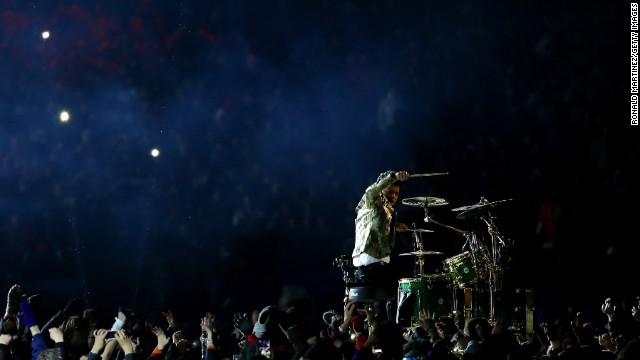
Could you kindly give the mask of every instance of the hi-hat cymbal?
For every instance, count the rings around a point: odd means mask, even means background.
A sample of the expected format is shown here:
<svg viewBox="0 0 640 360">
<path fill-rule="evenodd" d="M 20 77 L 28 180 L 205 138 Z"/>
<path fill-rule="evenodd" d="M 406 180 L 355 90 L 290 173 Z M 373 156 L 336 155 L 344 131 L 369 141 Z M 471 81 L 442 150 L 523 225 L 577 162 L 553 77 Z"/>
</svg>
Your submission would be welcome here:
<svg viewBox="0 0 640 360">
<path fill-rule="evenodd" d="M 402 256 L 413 255 L 417 256 L 432 255 L 440 255 L 444 254 L 442 252 L 430 251 L 412 251 L 414 252 L 404 253 L 399 254 Z"/>
<path fill-rule="evenodd" d="M 449 203 L 446 199 L 434 197 L 414 197 L 412 198 L 407 198 L 402 200 L 402 204 L 410 206 L 421 207 L 428 207 L 445 205 Z"/>
<path fill-rule="evenodd" d="M 408 229 L 405 231 L 416 232 L 427 233 L 431 233 L 435 232 L 433 230 L 423 229 Z"/>
<path fill-rule="evenodd" d="M 451 210 L 454 211 L 462 211 L 455 217 L 458 219 L 466 219 L 479 217 L 487 213 L 487 211 L 504 202 L 511 201 L 512 199 L 501 200 L 497 201 L 489 202 L 486 199 L 482 198 L 479 203 L 473 205 L 460 207 Z"/>
</svg>

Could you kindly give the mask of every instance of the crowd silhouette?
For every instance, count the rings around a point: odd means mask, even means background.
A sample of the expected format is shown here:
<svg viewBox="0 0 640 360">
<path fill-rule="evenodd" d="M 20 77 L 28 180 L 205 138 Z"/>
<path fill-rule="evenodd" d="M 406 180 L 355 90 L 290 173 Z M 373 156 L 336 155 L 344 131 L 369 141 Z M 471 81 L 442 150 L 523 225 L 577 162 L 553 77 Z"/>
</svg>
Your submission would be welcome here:
<svg viewBox="0 0 640 360">
<path fill-rule="evenodd" d="M 432 314 L 429 309 L 421 309 L 419 321 L 411 326 L 403 326 L 387 318 L 381 318 L 370 308 L 357 301 L 347 301 L 340 309 L 330 308 L 322 314 L 323 326 L 309 326 L 310 299 L 295 299 L 281 306 L 258 304 L 248 312 L 234 314 L 233 319 L 219 319 L 216 314 L 203 308 L 201 318 L 180 318 L 180 308 L 163 311 L 160 318 L 146 318 L 132 309 L 114 304 L 113 309 L 89 309 L 81 298 L 70 299 L 53 314 L 43 313 L 42 303 L 49 300 L 38 294 L 27 295 L 25 287 L 15 284 L 8 290 L 6 309 L 0 326 L 0 360 L 94 360 L 98 359 L 227 360 L 273 359 L 280 360 L 446 359 L 517 360 L 578 359 L 583 360 L 636 360 L 640 358 L 640 297 L 630 304 L 621 299 L 606 298 L 597 311 L 601 322 L 589 323 L 581 313 L 571 314 L 565 309 L 565 315 L 544 323 L 531 324 L 530 332 L 503 321 L 475 316 L 470 317 Z"/>
</svg>

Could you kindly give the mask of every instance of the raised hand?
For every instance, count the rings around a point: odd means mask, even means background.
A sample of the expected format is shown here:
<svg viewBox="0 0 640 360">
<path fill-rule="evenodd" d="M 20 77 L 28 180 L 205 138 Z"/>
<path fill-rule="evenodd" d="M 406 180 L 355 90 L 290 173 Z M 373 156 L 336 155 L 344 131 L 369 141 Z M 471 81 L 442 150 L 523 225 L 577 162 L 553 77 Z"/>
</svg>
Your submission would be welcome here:
<svg viewBox="0 0 640 360">
<path fill-rule="evenodd" d="M 49 331 L 49 335 L 50 339 L 54 341 L 54 343 L 63 343 L 64 341 L 64 337 L 63 333 L 59 328 L 55 327 L 51 327 L 48 331 Z"/>
<path fill-rule="evenodd" d="M 152 329 L 152 332 L 156 335 L 157 339 L 157 348 L 162 349 L 163 349 L 170 343 L 170 339 L 166 336 L 165 332 L 159 327 L 155 325 Z"/>
<path fill-rule="evenodd" d="M 7 303 L 5 312 L 4 317 L 5 319 L 9 317 L 11 318 L 15 317 L 20 310 L 20 303 L 22 295 L 22 290 L 20 285 L 16 284 L 9 289 L 7 297 Z"/>
<path fill-rule="evenodd" d="M 23 323 L 26 328 L 30 328 L 38 325 L 34 310 L 31 304 L 27 300 L 23 300 L 20 304 L 21 313 L 16 314 L 21 323 Z"/>
<path fill-rule="evenodd" d="M 239 337 L 245 336 L 249 334 L 253 328 L 253 324 L 249 318 L 248 313 L 236 313 L 233 320 L 234 326 L 234 332 L 238 338 Z"/>
<path fill-rule="evenodd" d="M 91 350 L 94 354 L 99 354 L 102 349 L 104 348 L 105 344 L 105 339 L 109 332 L 109 330 L 105 329 L 97 329 L 93 331 L 94 338 L 94 342 L 93 346 Z"/>
<path fill-rule="evenodd" d="M 602 303 L 601 309 L 603 313 L 608 315 L 613 314 L 613 313 L 615 309 L 615 305 L 613 305 L 611 298 L 607 298 L 603 304 Z"/>
<path fill-rule="evenodd" d="M 430 309 L 425 309 L 423 308 L 419 310 L 419 318 L 422 320 L 424 320 L 428 318 L 434 320 L 436 319 L 436 313 L 431 311 Z"/>
<path fill-rule="evenodd" d="M 181 340 L 183 339 L 183 335 L 182 331 L 178 330 L 174 332 L 172 336 L 173 343 L 177 345 L 180 341 Z"/>
<path fill-rule="evenodd" d="M 214 332 L 216 332 L 215 321 L 215 316 L 212 312 L 207 312 L 203 318 L 201 318 L 200 326 L 201 326 L 202 331 L 208 331 L 204 329 L 209 329 L 209 331 Z"/>
<path fill-rule="evenodd" d="M 173 329 L 176 329 L 176 322 L 175 317 L 171 310 L 167 310 L 166 312 L 162 312 L 162 313 L 166 319 L 167 322 L 169 327 Z"/>
<path fill-rule="evenodd" d="M 181 350 L 186 349 L 191 349 L 193 346 L 191 342 L 186 339 L 181 339 L 176 343 L 175 343 L 177 348 Z"/>
<path fill-rule="evenodd" d="M 115 332 L 114 337 L 120 346 L 126 356 L 127 355 L 133 353 L 133 346 L 130 337 L 123 331 L 125 330 L 120 329 Z"/>
<path fill-rule="evenodd" d="M 603 334 L 598 337 L 598 341 L 599 345 L 609 351 L 614 352 L 616 351 L 616 347 L 612 339 L 610 334 L 606 333 L 604 334 Z"/>
<path fill-rule="evenodd" d="M 130 337 L 131 343 L 133 350 L 134 353 L 139 353 L 141 350 L 140 345 L 140 339 L 137 337 Z"/>
<path fill-rule="evenodd" d="M 364 317 L 364 318 L 368 324 L 374 324 L 375 318 L 375 314 L 373 310 L 370 305 L 366 305 L 364 308 L 360 309 L 357 310 L 360 315 Z"/>
<path fill-rule="evenodd" d="M 615 316 L 616 307 L 613 303 L 612 299 L 611 298 L 607 298 L 601 307 L 602 312 L 607 315 L 610 319 Z"/>
<path fill-rule="evenodd" d="M 357 302 L 358 301 L 351 301 L 346 304 L 344 311 L 344 321 L 345 323 L 350 322 L 353 317 L 355 308 L 356 308 Z"/>
<path fill-rule="evenodd" d="M 5 317 L 2 321 L 2 328 L 5 333 L 12 333 L 18 326 L 18 322 L 17 317 L 13 316 L 11 317 Z"/>
<path fill-rule="evenodd" d="M 396 180 L 405 181 L 410 178 L 410 173 L 406 171 L 399 171 L 395 173 Z"/>
<path fill-rule="evenodd" d="M 211 338 L 212 336 L 213 331 L 211 318 L 207 316 L 206 316 L 202 318 L 201 319 L 200 323 L 201 331 L 206 332 L 208 337 Z"/>
</svg>

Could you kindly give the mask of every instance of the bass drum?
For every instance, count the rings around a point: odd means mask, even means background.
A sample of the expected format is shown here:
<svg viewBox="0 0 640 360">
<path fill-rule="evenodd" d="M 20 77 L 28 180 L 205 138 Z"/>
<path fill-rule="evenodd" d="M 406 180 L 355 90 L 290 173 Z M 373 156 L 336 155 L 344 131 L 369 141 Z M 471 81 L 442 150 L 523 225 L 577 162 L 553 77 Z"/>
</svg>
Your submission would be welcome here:
<svg viewBox="0 0 640 360">
<path fill-rule="evenodd" d="M 397 323 L 406 328 L 419 326 L 420 322 L 420 310 L 424 309 L 429 315 L 437 317 L 444 316 L 451 316 L 453 308 L 453 299 L 455 295 L 455 287 L 453 283 L 453 277 L 449 274 L 429 274 L 421 277 L 411 278 L 404 278 L 399 280 L 398 295 L 398 303 L 396 319 Z"/>
</svg>

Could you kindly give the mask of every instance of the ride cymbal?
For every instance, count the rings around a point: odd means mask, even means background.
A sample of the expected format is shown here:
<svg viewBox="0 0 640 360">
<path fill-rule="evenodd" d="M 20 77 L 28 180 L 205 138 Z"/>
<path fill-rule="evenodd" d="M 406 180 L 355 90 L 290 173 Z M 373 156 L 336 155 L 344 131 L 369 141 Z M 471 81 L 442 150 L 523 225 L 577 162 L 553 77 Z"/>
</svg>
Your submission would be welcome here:
<svg viewBox="0 0 640 360">
<path fill-rule="evenodd" d="M 405 253 L 401 253 L 400 256 L 415 255 L 415 256 L 434 255 L 440 255 L 444 254 L 442 252 L 432 251 L 412 251 L 414 252 Z"/>
<path fill-rule="evenodd" d="M 475 218 L 480 217 L 485 214 L 491 209 L 495 208 L 499 204 L 505 202 L 513 200 L 511 199 L 502 200 L 490 202 L 489 203 L 486 199 L 482 198 L 479 203 L 473 205 L 460 207 L 451 210 L 454 211 L 462 211 L 455 217 L 458 219 L 464 219 Z"/>
<path fill-rule="evenodd" d="M 407 198 L 402 200 L 402 204 L 405 205 L 417 207 L 429 207 L 446 205 L 449 203 L 446 199 L 435 197 L 414 197 L 412 198 Z"/>
</svg>

